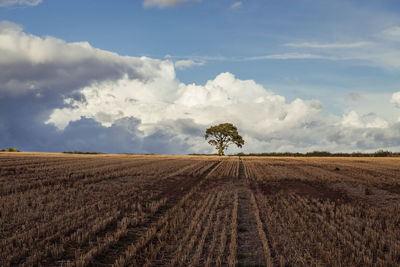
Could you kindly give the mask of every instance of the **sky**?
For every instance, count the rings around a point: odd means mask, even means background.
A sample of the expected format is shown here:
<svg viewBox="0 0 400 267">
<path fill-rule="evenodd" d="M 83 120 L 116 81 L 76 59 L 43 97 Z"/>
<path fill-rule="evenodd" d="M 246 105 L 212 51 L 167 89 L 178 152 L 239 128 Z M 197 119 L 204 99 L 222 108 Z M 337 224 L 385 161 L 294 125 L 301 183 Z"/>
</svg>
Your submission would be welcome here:
<svg viewBox="0 0 400 267">
<path fill-rule="evenodd" d="M 354 0 L 242 0 L 120 0 L 116 1 L 98 0 L 77 1 L 45 0 L 0 0 L 0 148 L 15 147 L 25 151 L 39 151 L 54 152 L 78 150 L 112 153 L 148 153 L 171 154 L 210 153 L 216 152 L 204 139 L 205 128 L 227 122 L 235 124 L 246 142 L 242 149 L 231 146 L 227 153 L 248 152 L 304 152 L 318 150 L 341 152 L 388 150 L 400 152 L 400 2 L 393 0 L 368 1 Z"/>
</svg>

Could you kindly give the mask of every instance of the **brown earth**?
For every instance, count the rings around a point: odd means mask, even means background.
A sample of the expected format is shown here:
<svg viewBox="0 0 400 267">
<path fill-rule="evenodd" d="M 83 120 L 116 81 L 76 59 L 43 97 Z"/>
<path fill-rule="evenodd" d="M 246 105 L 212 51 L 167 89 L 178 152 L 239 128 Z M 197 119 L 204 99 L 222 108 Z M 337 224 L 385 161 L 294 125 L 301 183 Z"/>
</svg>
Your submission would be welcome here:
<svg viewBox="0 0 400 267">
<path fill-rule="evenodd" d="M 395 266 L 400 264 L 400 158 L 278 158 L 193 156 L 119 155 L 82 155 L 39 153 L 0 153 L 0 265 L 53 266 L 68 265 L 89 266 L 322 266 Z"/>
</svg>

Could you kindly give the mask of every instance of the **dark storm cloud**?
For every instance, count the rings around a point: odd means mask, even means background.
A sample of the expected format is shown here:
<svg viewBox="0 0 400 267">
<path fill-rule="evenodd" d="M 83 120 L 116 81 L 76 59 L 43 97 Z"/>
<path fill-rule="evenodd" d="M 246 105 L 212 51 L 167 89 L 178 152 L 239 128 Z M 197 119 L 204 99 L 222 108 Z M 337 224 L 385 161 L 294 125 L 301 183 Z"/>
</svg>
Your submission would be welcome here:
<svg viewBox="0 0 400 267">
<path fill-rule="evenodd" d="M 12 146 L 27 151 L 41 151 L 56 152 L 74 150 L 112 152 L 124 152 L 125 149 L 137 149 L 138 146 L 135 131 L 128 131 L 117 122 L 112 127 L 108 128 L 102 126 L 97 122 L 91 119 L 83 119 L 69 124 L 64 131 L 60 131 L 53 125 L 43 123 L 48 117 L 54 107 L 61 105 L 62 99 L 57 96 L 51 95 L 47 95 L 41 98 L 37 98 L 31 94 L 22 97 L 7 99 L 0 99 L 0 147 Z M 139 121 L 134 119 L 126 119 L 127 124 L 136 128 Z"/>
<path fill-rule="evenodd" d="M 176 120 L 168 120 L 162 122 L 158 125 L 164 129 L 164 131 L 168 131 L 172 133 L 179 133 L 188 136 L 192 137 L 196 137 L 203 136 L 204 134 L 204 129 L 208 126 L 195 123 L 193 119 L 178 119 Z"/>
<path fill-rule="evenodd" d="M 0 148 L 11 147 L 15 147 L 25 151 L 34 151 L 57 152 L 78 150 L 83 151 L 114 153 L 181 153 L 188 150 L 190 146 L 167 129 L 168 133 L 160 127 L 154 134 L 144 137 L 142 132 L 138 128 L 141 122 L 137 119 L 132 117 L 127 117 L 117 120 L 109 127 L 105 127 L 93 119 L 82 117 L 79 121 L 70 122 L 66 128 L 62 131 L 58 129 L 52 124 L 44 124 L 53 109 L 63 105 L 63 98 L 55 92 L 47 92 L 40 97 L 36 97 L 32 92 L 18 97 L 4 98 L 0 98 Z"/>
<path fill-rule="evenodd" d="M 104 81 L 115 81 L 124 77 L 145 82 L 156 78 L 162 73 L 162 61 L 148 58 L 122 57 L 115 53 L 93 48 L 88 42 L 68 43 L 62 40 L 51 37 L 42 38 L 24 33 L 21 26 L 8 22 L 2 21 L 0 25 L 0 74 L 0 95 L 18 95 L 32 91 L 38 93 L 48 90 L 57 91 L 64 94 L 73 92 L 93 83 L 100 83 Z"/>
<path fill-rule="evenodd" d="M 176 135 L 173 135 L 160 129 L 153 133 L 143 138 L 142 143 L 143 151 L 146 153 L 169 154 L 176 154 L 189 153 L 191 150 L 191 145 L 190 145 Z"/>
</svg>

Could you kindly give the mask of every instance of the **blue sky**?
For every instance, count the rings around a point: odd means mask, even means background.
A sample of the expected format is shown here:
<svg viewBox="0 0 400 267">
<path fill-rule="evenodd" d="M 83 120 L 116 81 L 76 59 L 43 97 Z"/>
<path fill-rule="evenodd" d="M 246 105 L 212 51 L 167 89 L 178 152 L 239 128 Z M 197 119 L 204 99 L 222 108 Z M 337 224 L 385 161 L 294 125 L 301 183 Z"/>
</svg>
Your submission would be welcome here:
<svg viewBox="0 0 400 267">
<path fill-rule="evenodd" d="M 138 99 L 151 90 L 175 97 L 145 99 L 158 108 L 157 103 L 174 103 L 173 109 L 184 112 L 174 106 L 190 92 L 195 95 L 205 89 L 210 96 L 218 90 L 206 87 L 207 82 L 215 81 L 215 88 L 224 87 L 227 83 L 216 78 L 223 73 L 233 74 L 235 81 L 252 81 L 270 94 L 285 98 L 281 105 L 287 105 L 288 110 L 279 110 L 283 114 L 290 114 L 297 98 L 313 111 L 313 100 L 319 103 L 317 115 L 304 110 L 304 120 L 311 125 L 327 124 L 320 130 L 327 134 L 329 129 L 352 125 L 352 130 L 340 129 L 341 133 L 350 131 L 348 138 L 354 138 L 358 134 L 370 136 L 372 131 L 377 135 L 389 134 L 388 141 L 364 140 L 332 141 L 333 137 L 325 136 L 319 141 L 306 140 L 301 136 L 285 135 L 305 127 L 291 124 L 284 126 L 267 123 L 257 131 L 252 132 L 244 117 L 233 118 L 243 129 L 250 141 L 248 150 L 263 149 L 307 151 L 313 149 L 346 150 L 398 149 L 397 128 L 400 115 L 396 94 L 400 89 L 400 3 L 396 1 L 361 1 L 283 0 L 277 1 L 181 0 L 109 1 L 0 0 L 0 20 L 20 27 L 13 36 L 22 47 L 32 47 L 33 38 L 62 50 L 66 60 L 74 50 L 51 42 L 48 38 L 53 38 L 68 44 L 89 42 L 91 52 L 96 49 L 117 54 L 111 62 L 104 62 L 104 68 L 111 68 L 125 57 L 140 59 L 143 55 L 148 59 L 172 64 L 173 73 L 164 83 L 169 89 L 168 93 L 161 82 L 142 92 L 135 83 L 129 85 L 129 90 L 121 87 L 123 70 L 137 67 L 130 64 L 122 66 L 120 76 L 102 78 L 67 72 L 72 68 L 86 68 L 87 62 L 76 62 L 62 71 L 68 78 L 79 80 L 81 85 L 50 82 L 38 78 L 20 81 L 36 89 L 27 92 L 18 86 L 12 88 L 11 81 L 19 80 L 19 74 L 10 73 L 3 81 L 7 84 L 0 99 L 17 101 L 21 94 L 11 96 L 11 91 L 23 90 L 24 94 L 39 95 L 48 108 L 35 117 L 40 122 L 32 128 L 55 126 L 57 134 L 81 120 L 91 120 L 106 129 L 112 128 L 116 121 L 125 118 L 134 118 L 140 121 L 137 126 L 140 136 L 134 136 L 142 146 L 143 139 L 158 132 L 179 139 L 183 149 L 156 151 L 162 153 L 207 152 L 206 146 L 186 142 L 191 135 L 174 132 L 178 120 L 192 120 L 198 133 L 204 126 L 222 121 L 226 117 L 178 116 L 175 112 L 163 117 L 156 113 L 150 118 L 131 107 L 117 111 L 118 104 L 110 108 L 109 114 L 99 116 L 99 111 L 89 110 L 90 103 L 107 106 L 108 100 L 89 98 L 89 88 L 95 84 L 104 92 L 113 86 L 102 84 L 113 80 L 116 98 L 127 99 L 126 89 Z M 1 145 L 12 143 L 17 146 L 22 143 L 11 137 L 14 131 L 5 118 L 10 111 L 2 109 L 3 124 L 8 133 Z M 234 114 L 240 100 L 236 93 L 225 87 L 224 94 L 235 100 L 226 107 L 221 97 L 221 105 Z M 33 62 L 30 69 L 24 62 L 24 72 L 44 74 L 44 66 Z M 243 108 L 250 110 L 262 95 L 249 88 L 248 94 L 254 96 Z M 32 150 L 52 150 L 49 144 L 38 141 L 38 145 L 26 146 Z M 21 59 L 13 58 L 0 65 L 0 71 L 9 69 Z M 276 119 L 268 110 L 280 101 L 264 105 L 265 118 Z M 47 52 L 32 49 L 27 55 L 27 62 L 36 54 L 43 55 Z M 83 96 L 87 101 L 73 104 L 66 99 L 78 99 Z M 77 140 L 70 148 L 80 149 L 79 144 L 85 144 L 84 140 Z M 9 48 L 0 48 L 0 53 L 12 57 Z M 48 64 L 53 66 L 58 62 L 55 55 Z M 191 83 L 199 87 L 198 91 L 190 91 Z M 161 121 L 170 121 L 169 125 L 159 126 Z M 55 87 L 63 87 L 66 91 L 56 91 Z M 139 152 L 152 152 L 143 147 Z M 252 121 L 253 124 L 263 124 L 263 121 Z M 113 149 L 103 148 L 111 152 L 121 152 Z M 67 118 L 72 111 L 75 119 Z M 48 99 L 49 94 L 60 94 Z M 86 149 L 98 149 L 94 145 Z M 271 127 L 278 127 L 268 132 Z"/>
<path fill-rule="evenodd" d="M 44 1 L 36 6 L 11 5 L 0 9 L 0 18 L 22 25 L 26 32 L 40 36 L 50 35 L 70 42 L 88 41 L 92 46 L 124 55 L 160 58 L 170 55 L 175 59 L 195 59 L 206 62 L 203 66 L 187 69 L 178 73 L 180 80 L 189 83 L 203 83 L 220 73 L 228 71 L 243 79 L 253 79 L 274 91 L 282 93 L 290 99 L 298 97 L 323 99 L 326 106 L 336 113 L 340 111 L 332 101 L 338 102 L 350 92 L 370 93 L 381 92 L 391 92 L 397 89 L 400 79 L 397 71 L 383 69 L 358 60 L 337 61 L 322 59 L 272 59 L 248 60 L 250 58 L 289 53 L 317 53 L 321 51 L 310 51 L 306 49 L 287 47 L 287 43 L 317 42 L 322 44 L 366 42 L 385 29 L 396 26 L 400 23 L 398 14 L 400 5 L 393 1 L 223 1 L 192 1 L 164 8 L 150 7 L 144 8 L 142 1 Z M 233 3 L 243 3 L 237 8 L 232 8 Z M 313 89 L 300 89 L 304 87 Z"/>
</svg>

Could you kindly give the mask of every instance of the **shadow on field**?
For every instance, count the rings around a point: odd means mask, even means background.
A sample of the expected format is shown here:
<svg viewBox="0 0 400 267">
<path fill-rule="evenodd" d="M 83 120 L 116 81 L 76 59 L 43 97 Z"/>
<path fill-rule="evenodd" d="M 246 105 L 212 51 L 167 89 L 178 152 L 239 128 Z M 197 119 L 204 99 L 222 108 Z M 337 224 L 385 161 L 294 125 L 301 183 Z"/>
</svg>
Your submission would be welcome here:
<svg viewBox="0 0 400 267">
<path fill-rule="evenodd" d="M 299 195 L 304 196 L 311 198 L 318 199 L 328 199 L 335 202 L 345 203 L 350 202 L 354 199 L 342 190 L 338 189 L 334 189 L 330 187 L 327 183 L 306 182 L 298 180 L 281 180 L 279 181 L 270 181 L 259 184 L 258 187 L 264 195 L 272 195 L 280 193 L 295 193 Z"/>
</svg>

